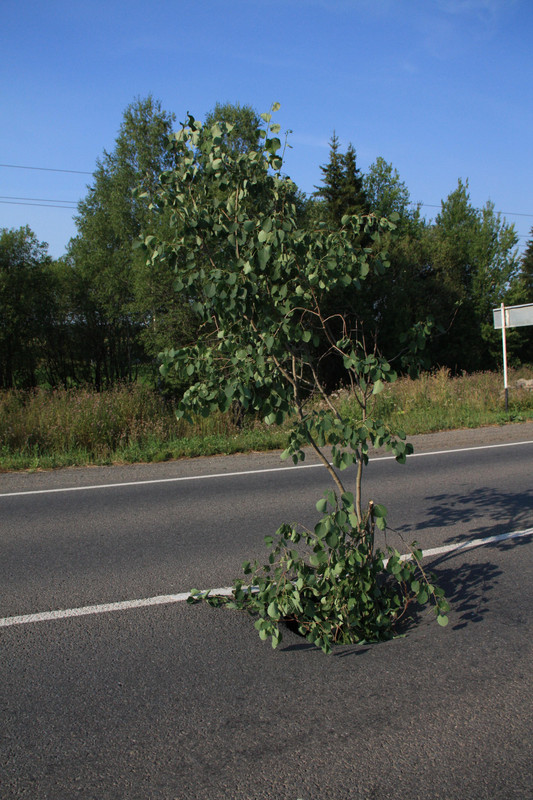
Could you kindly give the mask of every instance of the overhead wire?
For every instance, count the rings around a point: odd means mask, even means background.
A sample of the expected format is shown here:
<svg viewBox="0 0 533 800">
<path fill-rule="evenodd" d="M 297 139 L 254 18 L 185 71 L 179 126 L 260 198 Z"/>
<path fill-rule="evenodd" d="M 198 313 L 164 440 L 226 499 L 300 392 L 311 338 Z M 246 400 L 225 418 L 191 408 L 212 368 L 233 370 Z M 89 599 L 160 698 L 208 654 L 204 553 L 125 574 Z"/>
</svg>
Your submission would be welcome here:
<svg viewBox="0 0 533 800">
<path fill-rule="evenodd" d="M 20 201 L 8 201 L 0 199 L 0 204 L 18 205 L 27 206 L 41 207 L 46 208 L 58 208 L 68 210 L 76 210 L 77 206 L 75 205 L 59 205 L 51 203 L 22 202 Z"/>
<path fill-rule="evenodd" d="M 32 198 L 18 197 L 0 196 L 0 203 L 3 204 L 37 206 L 40 207 L 76 209 L 78 204 L 77 201 L 69 201 L 49 200 L 41 198 Z M 86 171 L 60 168 L 52 168 L 36 166 L 7 164 L 0 163 L 0 167 L 16 169 L 22 169 L 43 171 L 74 174 L 93 175 L 95 173 Z M 533 213 L 502 211 L 496 211 L 495 213 L 503 215 L 533 218 Z M 440 209 L 442 205 L 412 202 L 408 205 L 418 206 L 424 208 L 431 208 Z M 517 234 L 518 238 L 523 239 L 529 238 L 529 234 Z M 478 211 L 483 209 L 474 209 Z"/>
<path fill-rule="evenodd" d="M 77 201 L 52 199 L 46 198 L 21 197 L 15 196 L 0 196 L 0 202 L 6 204 L 33 205 L 44 205 L 45 207 L 72 208 L 77 208 Z M 49 205 L 51 204 L 59 204 L 57 205 Z"/>
<path fill-rule="evenodd" d="M 5 164 L 1 163 L 0 167 L 19 169 L 37 170 L 44 171 L 67 173 L 82 174 L 89 175 L 93 175 L 93 172 L 89 172 L 85 171 L 68 169 L 51 168 L 34 166 L 17 165 L 9 164 Z"/>
<path fill-rule="evenodd" d="M 8 196 L 0 196 L 0 204 L 17 205 L 21 205 L 48 208 L 61 208 L 69 210 L 76 210 L 78 206 L 78 201 L 62 200 L 39 198 Z M 32 170 L 62 173 L 86 175 L 93 175 L 93 172 L 78 170 L 59 168 L 52 168 L 36 166 L 8 164 L 1 163 L 0 167 L 6 168 Z"/>
</svg>

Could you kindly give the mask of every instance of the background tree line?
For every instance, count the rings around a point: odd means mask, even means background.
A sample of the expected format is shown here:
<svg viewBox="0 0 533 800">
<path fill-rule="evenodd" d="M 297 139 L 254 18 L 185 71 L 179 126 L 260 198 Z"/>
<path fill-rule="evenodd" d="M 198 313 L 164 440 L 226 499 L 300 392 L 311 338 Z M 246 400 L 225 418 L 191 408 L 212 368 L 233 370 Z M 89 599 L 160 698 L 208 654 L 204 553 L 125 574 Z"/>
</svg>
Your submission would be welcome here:
<svg viewBox="0 0 533 800">
<path fill-rule="evenodd" d="M 113 151 L 99 158 L 85 198 L 78 204 L 77 234 L 70 242 L 65 256 L 54 262 L 29 228 L 0 230 L 0 388 L 29 388 L 37 385 L 92 386 L 99 389 L 140 377 L 157 383 L 159 352 L 168 346 L 196 340 L 199 322 L 185 294 L 173 292 L 174 273 L 161 265 L 149 265 L 137 244 L 141 235 L 162 234 L 171 219 L 150 213 L 150 204 L 160 172 L 172 167 L 174 157 L 166 145 L 176 118 L 150 97 L 137 100 L 126 108 Z M 479 210 L 471 205 L 467 182 L 459 181 L 432 222 L 423 218 L 395 168 L 379 156 L 364 175 L 358 167 L 355 148 L 350 144 L 344 153 L 334 132 L 326 165 L 321 166 L 322 183 L 310 197 L 297 190 L 294 197 L 302 225 L 339 227 L 344 214 L 363 213 L 396 218 L 396 231 L 388 237 L 389 271 L 371 276 L 361 292 L 338 291 L 332 298 L 330 312 L 349 309 L 360 321 L 367 342 L 388 353 L 399 351 L 402 334 L 420 320 L 433 316 L 436 334 L 426 348 L 427 367 L 445 366 L 456 372 L 495 368 L 501 356 L 499 335 L 492 328 L 492 309 L 503 301 L 509 304 L 533 302 L 533 234 L 521 259 L 518 255 L 516 231 L 496 212 L 490 200 Z M 206 116 L 206 124 L 220 119 L 235 125 L 223 145 L 240 153 L 257 145 L 258 115 L 250 106 L 219 104 Z M 533 362 L 533 332 L 528 328 L 509 331 L 509 351 L 515 362 Z M 208 164 L 202 166 L 195 179 L 210 193 Z M 372 249 L 371 238 L 360 243 Z"/>
</svg>

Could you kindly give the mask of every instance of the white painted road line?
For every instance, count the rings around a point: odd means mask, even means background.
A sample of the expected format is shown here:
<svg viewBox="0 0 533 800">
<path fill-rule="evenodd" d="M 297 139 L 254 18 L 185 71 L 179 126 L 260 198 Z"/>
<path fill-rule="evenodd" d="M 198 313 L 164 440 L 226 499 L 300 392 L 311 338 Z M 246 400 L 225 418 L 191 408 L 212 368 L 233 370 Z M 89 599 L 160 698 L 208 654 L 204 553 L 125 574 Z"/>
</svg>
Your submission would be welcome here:
<svg viewBox="0 0 533 800">
<path fill-rule="evenodd" d="M 0 618 L 0 627 L 4 627 L 90 615 L 182 602 L 186 601 L 190 594 L 189 592 L 157 596 L 132 600 L 67 609 L 42 612 L 24 615 Z M 533 535 L 533 527 L 525 530 L 501 534 L 488 537 L 475 539 L 460 543 L 452 544 L 423 551 L 423 556 L 428 557 L 448 553 L 455 553 L 516 538 Z M 210 590 L 211 595 L 220 595 L 229 596 L 233 593 L 231 586 Z M 405 560 L 411 558 L 410 553 L 401 557 Z"/>
<path fill-rule="evenodd" d="M 251 475 L 272 472 L 286 471 L 292 469 L 301 469 L 308 468 L 323 467 L 323 464 L 305 464 L 291 467 L 268 468 L 237 472 L 215 473 L 214 474 L 185 476 L 169 478 L 134 481 L 118 483 L 104 484 L 70 487 L 24 491 L 5 493 L 0 493 L 0 497 L 8 497 L 29 495 L 80 491 L 118 488 L 145 485 L 201 480 Z"/>
<path fill-rule="evenodd" d="M 484 538 L 480 538 L 429 549 L 423 551 L 423 557 L 425 558 L 452 552 L 456 554 L 462 551 L 496 543 L 511 539 L 518 538 L 530 535 L 533 535 L 533 527 L 524 530 L 501 534 L 496 535 Z M 401 558 L 406 561 L 411 557 L 410 554 L 404 554 Z"/>
<path fill-rule="evenodd" d="M 286 467 L 276 467 L 236 472 L 230 472 L 156 479 L 133 481 L 118 483 L 89 485 L 83 486 L 68 487 L 0 493 L 0 498 L 42 494 L 83 491 L 108 489 L 134 486 L 180 482 L 244 476 L 297 469 L 324 468 L 322 463 L 316 464 L 303 464 Z M 412 454 L 407 457 L 408 459 L 473 451 L 533 444 L 533 440 L 519 442 L 494 444 Z M 382 456 L 370 459 L 371 462 L 386 460 L 394 460 L 395 456 Z"/>
<path fill-rule="evenodd" d="M 182 602 L 186 601 L 191 593 L 187 592 L 178 594 L 157 596 L 127 601 L 93 605 L 75 608 L 42 612 L 31 614 L 4 618 L 0 618 L 0 627 L 69 618 L 124 610 Z M 212 593 L 230 595 L 232 591 L 231 587 L 214 590 Z"/>
</svg>

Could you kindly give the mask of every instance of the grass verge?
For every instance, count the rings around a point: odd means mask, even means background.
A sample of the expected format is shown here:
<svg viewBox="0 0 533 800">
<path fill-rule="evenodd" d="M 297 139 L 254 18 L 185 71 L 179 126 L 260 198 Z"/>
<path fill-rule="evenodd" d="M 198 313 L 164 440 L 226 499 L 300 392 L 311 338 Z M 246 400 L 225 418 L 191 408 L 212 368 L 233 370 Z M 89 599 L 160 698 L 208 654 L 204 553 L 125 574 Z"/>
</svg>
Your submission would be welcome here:
<svg viewBox="0 0 533 800">
<path fill-rule="evenodd" d="M 157 393 L 142 385 L 116 387 L 101 393 L 84 389 L 23 392 L 7 391 L 0 393 L 0 470 L 43 469 L 73 466 L 165 461 L 179 458 L 278 449 L 286 445 L 284 429 L 274 426 L 267 426 L 254 419 L 246 419 L 242 425 L 229 414 L 218 414 L 189 424 L 176 421 L 172 407 Z M 376 415 L 393 426 L 403 429 L 407 435 L 528 420 L 533 419 L 533 392 L 523 389 L 511 388 L 508 413 L 504 408 L 501 374 L 488 372 L 452 377 L 446 369 L 421 375 L 418 379 L 401 378 L 377 396 Z M 359 411 L 350 394 L 344 390 L 333 394 L 344 414 L 356 418 Z M 509 376 L 513 388 L 518 378 L 533 379 L 533 368 L 524 367 Z"/>
</svg>

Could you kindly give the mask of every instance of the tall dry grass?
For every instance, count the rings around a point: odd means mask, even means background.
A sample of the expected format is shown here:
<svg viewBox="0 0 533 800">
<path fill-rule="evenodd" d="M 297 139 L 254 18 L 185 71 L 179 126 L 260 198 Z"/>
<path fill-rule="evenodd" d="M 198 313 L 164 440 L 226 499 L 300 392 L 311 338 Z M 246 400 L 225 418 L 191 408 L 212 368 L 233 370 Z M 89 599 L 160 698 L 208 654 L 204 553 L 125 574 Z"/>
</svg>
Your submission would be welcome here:
<svg viewBox="0 0 533 800">
<path fill-rule="evenodd" d="M 452 377 L 449 370 L 442 368 L 436 371 L 424 373 L 415 379 L 404 377 L 389 385 L 376 399 L 375 414 L 393 426 L 402 428 L 409 435 L 465 427 L 474 427 L 533 416 L 533 392 L 515 388 L 516 380 L 520 377 L 533 378 L 533 370 L 525 368 L 510 373 L 509 411 L 505 412 L 502 375 L 491 371 Z M 356 417 L 360 411 L 351 398 L 345 397 L 343 401 L 344 409 L 349 415 Z"/>
<path fill-rule="evenodd" d="M 118 386 L 102 393 L 87 389 L 20 392 L 14 391 L 0 392 L 0 470 L 121 462 L 157 461 L 181 457 L 278 448 L 286 446 L 284 430 L 277 427 L 261 425 L 256 419 L 247 419 L 242 429 L 230 414 L 215 414 L 190 424 L 176 420 L 172 406 L 150 388 L 138 384 Z M 452 377 L 446 369 L 422 374 L 418 379 L 401 378 L 376 397 L 376 415 L 394 427 L 403 429 L 407 435 L 464 427 L 472 427 L 533 418 L 533 392 L 510 388 L 509 411 L 505 413 L 501 374 L 488 372 Z M 343 412 L 349 417 L 358 418 L 359 408 L 347 392 L 336 393 Z M 510 373 L 511 385 L 518 377 L 533 378 L 532 367 Z"/>
<path fill-rule="evenodd" d="M 118 450 L 134 446 L 140 449 L 156 442 L 165 442 L 171 439 L 231 434 L 236 430 L 230 416 L 221 414 L 199 419 L 192 424 L 177 421 L 172 407 L 158 394 L 146 386 L 135 385 L 121 385 L 103 392 L 86 389 L 60 389 L 50 390 L 38 389 L 32 392 L 8 391 L 0 393 L 0 455 L 5 457 L 9 454 L 30 454 L 34 457 L 54 453 L 85 453 L 89 460 L 105 460 Z"/>
</svg>

